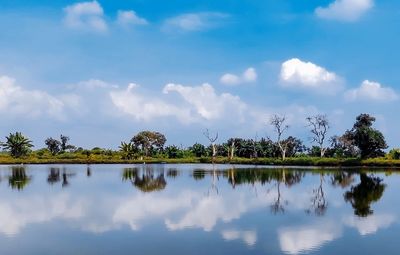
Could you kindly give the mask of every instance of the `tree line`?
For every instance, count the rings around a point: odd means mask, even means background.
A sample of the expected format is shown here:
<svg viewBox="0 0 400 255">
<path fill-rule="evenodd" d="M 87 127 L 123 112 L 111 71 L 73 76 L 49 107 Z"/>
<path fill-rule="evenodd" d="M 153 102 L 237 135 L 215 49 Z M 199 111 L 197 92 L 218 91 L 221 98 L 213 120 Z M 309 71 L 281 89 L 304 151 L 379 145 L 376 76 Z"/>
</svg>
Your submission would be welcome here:
<svg viewBox="0 0 400 255">
<path fill-rule="evenodd" d="M 213 133 L 206 129 L 202 135 L 209 141 L 208 145 L 197 143 L 187 147 L 172 145 L 165 146 L 167 139 L 163 133 L 152 131 L 142 131 L 133 136 L 128 142 L 121 142 L 118 151 L 103 149 L 98 147 L 88 150 L 72 145 L 68 136 L 62 135 L 57 139 L 50 137 L 43 141 L 46 147 L 36 151 L 37 155 L 49 154 L 53 156 L 62 155 L 68 153 L 78 153 L 89 157 L 93 154 L 99 154 L 119 157 L 125 160 L 129 160 L 149 158 L 172 158 L 209 157 L 213 159 L 217 157 L 226 157 L 231 159 L 235 157 L 244 158 L 280 158 L 284 160 L 288 157 L 307 157 L 360 158 L 372 158 L 385 156 L 385 151 L 388 147 L 384 135 L 372 126 L 377 119 L 368 114 L 360 114 L 356 119 L 353 127 L 341 135 L 329 136 L 330 123 L 326 115 L 315 115 L 306 118 L 307 126 L 310 135 L 311 147 L 307 147 L 301 139 L 288 135 L 290 127 L 285 116 L 273 115 L 268 122 L 274 130 L 274 136 L 249 139 L 239 138 L 230 138 L 222 143 L 218 143 L 218 132 Z M 26 156 L 32 152 L 33 144 L 31 140 L 19 132 L 9 134 L 4 142 L 0 143 L 1 147 L 13 157 L 18 158 Z M 400 149 L 392 149 L 388 154 L 391 159 L 400 159 Z"/>
</svg>

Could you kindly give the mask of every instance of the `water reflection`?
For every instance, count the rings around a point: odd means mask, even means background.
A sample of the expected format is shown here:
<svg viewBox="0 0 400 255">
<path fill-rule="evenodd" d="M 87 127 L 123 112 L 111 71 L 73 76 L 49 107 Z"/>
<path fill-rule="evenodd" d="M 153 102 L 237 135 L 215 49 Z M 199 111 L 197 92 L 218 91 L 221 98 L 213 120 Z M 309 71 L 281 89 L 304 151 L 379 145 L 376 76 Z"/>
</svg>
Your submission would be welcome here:
<svg viewBox="0 0 400 255">
<path fill-rule="evenodd" d="M 135 168 L 128 168 L 124 169 L 122 177 L 124 181 L 129 181 L 137 188 L 143 192 L 147 192 L 160 191 L 166 188 L 167 183 L 164 176 L 164 171 L 156 171 L 149 167 L 143 169 Z"/>
<path fill-rule="evenodd" d="M 11 174 L 9 177 L 9 184 L 12 189 L 22 190 L 29 184 L 31 180 L 31 176 L 29 176 L 27 175 L 25 167 L 21 166 L 15 166 L 11 167 Z"/>
<path fill-rule="evenodd" d="M 372 175 L 370 176 L 364 173 L 360 173 L 360 183 L 356 185 L 351 187 L 351 190 L 346 192 L 344 195 L 345 200 L 351 204 L 354 209 L 354 214 L 358 216 L 365 217 L 369 215 L 373 214 L 373 210 L 370 209 L 370 204 L 379 201 L 382 196 L 386 186 L 382 183 L 383 179 Z"/>
<path fill-rule="evenodd" d="M 395 205 L 400 186 L 399 175 L 386 176 L 382 173 L 331 170 L 309 169 L 235 167 L 203 165 L 142 165 L 122 166 L 114 165 L 93 166 L 34 166 L 0 167 L 1 176 L 8 176 L 11 189 L 0 183 L 3 193 L 0 199 L 0 233 L 11 234 L 18 240 L 31 231 L 54 234 L 54 238 L 61 236 L 86 237 L 93 251 L 84 254 L 104 254 L 100 248 L 106 239 L 111 243 L 129 239 L 128 246 L 144 254 L 159 254 L 169 246 L 172 254 L 183 254 L 177 244 L 183 241 L 188 245 L 199 242 L 205 247 L 219 247 L 214 251 L 208 249 L 208 254 L 229 253 L 234 249 L 239 254 L 288 254 L 311 253 L 325 254 L 326 244 L 343 245 L 340 240 L 351 240 L 355 243 L 361 242 L 368 247 L 368 242 L 360 240 L 357 236 L 378 236 L 389 243 L 397 238 L 392 234 L 399 230 L 397 222 L 400 209 Z M 155 236 L 159 242 L 159 250 L 150 250 L 144 244 L 149 236 Z M 5 251 L 2 247 L 4 241 L 0 234 L 0 254 L 16 254 Z M 28 186 L 30 192 L 14 192 Z M 75 253 L 66 246 L 66 255 Z M 114 254 L 129 254 L 128 250 Z M 90 234 L 97 234 L 88 239 Z M 382 231 L 390 228 L 390 232 Z"/>
</svg>

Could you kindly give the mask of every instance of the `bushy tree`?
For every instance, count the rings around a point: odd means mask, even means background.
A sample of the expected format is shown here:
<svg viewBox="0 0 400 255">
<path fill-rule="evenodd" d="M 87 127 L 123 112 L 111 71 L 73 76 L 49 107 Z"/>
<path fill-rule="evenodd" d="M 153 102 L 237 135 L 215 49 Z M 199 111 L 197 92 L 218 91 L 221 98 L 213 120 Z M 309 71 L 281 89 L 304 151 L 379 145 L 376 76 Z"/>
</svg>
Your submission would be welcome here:
<svg viewBox="0 0 400 255">
<path fill-rule="evenodd" d="M 164 145 L 166 142 L 166 137 L 162 134 L 158 132 L 148 131 L 143 131 L 141 132 L 140 132 L 131 139 L 131 143 L 132 142 L 138 147 L 140 147 L 143 152 L 146 156 L 150 156 L 155 150 L 159 152 L 163 149 Z"/>
<path fill-rule="evenodd" d="M 368 114 L 360 114 L 356 119 L 352 129 L 348 131 L 344 134 L 351 140 L 353 144 L 359 148 L 360 152 L 362 158 L 366 158 L 382 156 L 384 155 L 383 149 L 385 149 L 388 147 L 386 143 L 385 139 L 382 133 L 378 130 L 373 128 L 372 126 L 376 119 Z"/>
<path fill-rule="evenodd" d="M 306 147 L 304 146 L 302 141 L 298 138 L 291 136 L 290 136 L 282 142 L 288 145 L 287 146 L 286 155 L 289 157 L 293 157 L 297 155 L 298 153 L 302 153 L 306 151 Z"/>
<path fill-rule="evenodd" d="M 390 159 L 400 159 L 400 149 L 398 148 L 396 149 L 394 149 L 390 150 L 390 151 L 388 155 Z"/>
<path fill-rule="evenodd" d="M 170 145 L 170 146 L 165 147 L 164 152 L 167 156 L 169 158 L 182 158 L 183 156 L 183 151 L 182 153 L 181 149 L 174 145 Z"/>
<path fill-rule="evenodd" d="M 6 137 L 6 142 L 2 145 L 5 150 L 9 151 L 11 156 L 17 158 L 27 155 L 30 151 L 30 148 L 34 147 L 33 146 L 32 141 L 31 141 L 21 133 L 19 132 L 15 132 L 17 133 L 10 133 L 10 135 Z"/>
<path fill-rule="evenodd" d="M 61 142 L 57 140 L 50 137 L 46 139 L 45 142 L 46 145 L 48 150 L 49 150 L 52 155 L 54 155 L 58 154 L 61 150 Z"/>
<path fill-rule="evenodd" d="M 207 156 L 207 151 L 205 146 L 201 144 L 197 143 L 193 144 L 190 148 L 189 146 L 189 149 L 196 157 L 200 157 Z"/>
</svg>

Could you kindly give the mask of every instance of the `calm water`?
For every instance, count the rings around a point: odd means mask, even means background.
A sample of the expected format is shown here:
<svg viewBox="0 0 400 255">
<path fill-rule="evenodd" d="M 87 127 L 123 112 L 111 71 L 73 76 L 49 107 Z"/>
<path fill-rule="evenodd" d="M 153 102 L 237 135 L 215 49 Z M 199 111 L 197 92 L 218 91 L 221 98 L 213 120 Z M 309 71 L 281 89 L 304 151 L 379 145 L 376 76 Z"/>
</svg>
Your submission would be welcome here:
<svg viewBox="0 0 400 255">
<path fill-rule="evenodd" d="M 235 166 L 187 165 L 63 165 L 57 166 L 33 165 L 24 167 L 0 166 L 0 254 L 174 254 L 336 254 L 399 254 L 400 174 L 363 171 L 339 172 L 334 170 L 265 168 Z"/>
</svg>

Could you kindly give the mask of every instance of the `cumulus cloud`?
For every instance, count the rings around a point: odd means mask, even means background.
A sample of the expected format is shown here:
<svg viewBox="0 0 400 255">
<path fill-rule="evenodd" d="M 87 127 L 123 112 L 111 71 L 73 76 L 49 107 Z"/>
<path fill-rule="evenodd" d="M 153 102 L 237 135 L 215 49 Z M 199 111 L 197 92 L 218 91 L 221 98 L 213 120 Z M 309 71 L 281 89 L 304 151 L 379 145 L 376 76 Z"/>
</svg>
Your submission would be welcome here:
<svg viewBox="0 0 400 255">
<path fill-rule="evenodd" d="M 138 16 L 135 11 L 131 10 L 124 11 L 120 10 L 119 9 L 117 16 L 117 23 L 123 26 L 134 25 L 147 25 L 148 23 L 149 22 L 145 19 Z"/>
<path fill-rule="evenodd" d="M 255 69 L 251 67 L 249 67 L 249 68 L 245 70 L 241 76 L 229 73 L 224 74 L 220 79 L 220 81 L 222 84 L 229 85 L 236 85 L 244 83 L 248 83 L 255 82 L 257 79 L 257 73 Z"/>
<path fill-rule="evenodd" d="M 138 84 L 131 83 L 126 90 L 116 90 L 110 92 L 110 97 L 112 102 L 117 109 L 126 114 L 133 116 L 137 120 L 149 121 L 155 118 L 163 117 L 167 117 L 171 116 L 176 118 L 183 122 L 193 122 L 189 109 L 185 109 L 169 103 L 161 99 L 153 97 L 147 97 L 137 92 Z"/>
<path fill-rule="evenodd" d="M 106 22 L 104 18 L 104 13 L 103 9 L 100 4 L 96 1 L 92 1 L 90 2 L 81 2 L 68 6 L 64 8 L 65 15 L 64 22 L 66 26 L 70 28 L 100 32 L 105 32 L 108 27 Z"/>
<path fill-rule="evenodd" d="M 65 110 L 68 108 L 72 108 L 76 109 L 80 104 L 80 100 L 78 96 L 73 94 L 62 95 L 57 97 L 51 95 L 46 92 L 38 90 L 27 90 L 15 84 L 15 79 L 7 76 L 0 76 L 0 99 L 0 113 L 5 114 L 19 114 L 31 117 L 49 116 L 61 120 L 65 118 Z"/>
<path fill-rule="evenodd" d="M 326 7 L 318 7 L 315 11 L 316 15 L 321 18 L 334 20 L 338 20 L 348 22 L 352 22 L 357 20 L 370 9 L 374 6 L 374 0 L 336 0 L 330 4 Z"/>
<path fill-rule="evenodd" d="M 235 114 L 239 117 L 241 117 L 246 107 L 246 104 L 242 102 L 240 98 L 231 94 L 227 93 L 223 93 L 219 95 L 215 92 L 214 88 L 209 83 L 205 83 L 200 86 L 194 87 L 177 84 L 170 83 L 165 86 L 163 91 L 166 95 L 171 92 L 175 92 L 179 94 L 184 100 L 188 104 L 192 107 L 195 112 L 202 118 L 208 120 L 212 120 L 219 119 L 223 117 L 229 113 L 230 115 Z"/>
<path fill-rule="evenodd" d="M 391 88 L 382 86 L 380 83 L 367 80 L 363 81 L 359 88 L 354 89 L 346 91 L 345 94 L 345 98 L 350 101 L 364 100 L 371 101 L 394 101 L 398 99 L 399 97 L 397 93 Z"/>
<path fill-rule="evenodd" d="M 343 85 L 342 80 L 339 76 L 334 73 L 329 71 L 324 68 L 317 65 L 311 62 L 305 62 L 297 58 L 293 58 L 286 61 L 282 63 L 280 75 L 281 83 L 283 87 L 290 88 L 295 88 L 308 89 L 322 93 L 327 93 L 332 94 L 342 89 Z"/>
<path fill-rule="evenodd" d="M 174 17 L 165 20 L 163 27 L 163 30 L 167 32 L 182 31 L 199 31 L 208 29 L 213 28 L 219 25 L 222 20 L 228 17 L 228 15 L 223 13 L 215 12 L 202 12 L 198 13 L 188 13 L 184 14 Z"/>
</svg>

